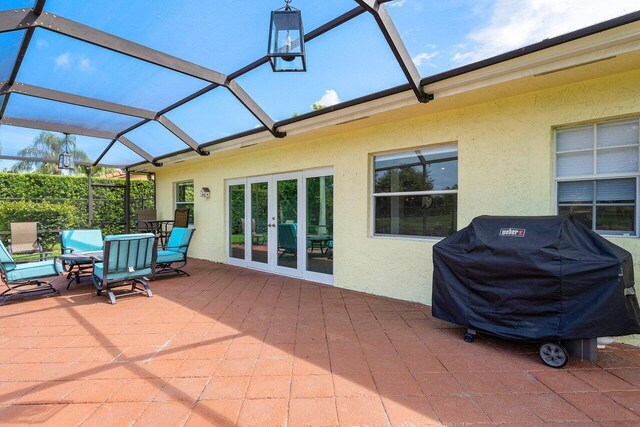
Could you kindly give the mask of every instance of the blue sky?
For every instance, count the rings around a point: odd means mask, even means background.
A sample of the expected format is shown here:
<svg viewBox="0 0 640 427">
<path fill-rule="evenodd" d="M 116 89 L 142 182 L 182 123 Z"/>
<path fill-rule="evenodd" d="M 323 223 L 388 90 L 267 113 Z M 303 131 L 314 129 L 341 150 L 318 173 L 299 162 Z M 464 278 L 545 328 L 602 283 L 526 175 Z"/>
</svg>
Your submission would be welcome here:
<svg viewBox="0 0 640 427">
<path fill-rule="evenodd" d="M 615 0 L 608 2 L 597 0 L 396 0 L 387 6 L 421 75 L 428 76 L 640 9 L 638 0 Z M 233 0 L 92 0 L 47 0 L 46 10 L 227 74 L 266 54 L 269 11 L 282 6 L 282 0 L 241 1 Z M 273 119 L 278 120 L 309 111 L 314 102 L 330 105 L 405 83 L 404 78 L 372 17 L 365 14 L 309 43 L 307 47 L 308 72 L 304 73 L 274 73 L 266 65 L 237 80 Z M 16 81 L 154 110 L 158 110 L 205 86 L 207 82 L 183 75 L 38 28 Z M 225 89 L 219 88 L 166 115 L 201 143 L 253 128 L 259 124 Z M 13 95 L 5 116 L 37 119 L 117 132 L 135 122 L 132 118 Z M 306 32 L 356 6 L 353 0 L 293 0 L 292 5 L 302 9 Z M 186 147 L 158 124 L 149 124 L 130 134 L 129 138 L 155 156 Z M 32 140 L 37 131 L 0 126 L 0 142 L 4 154 L 11 155 Z M 140 159 L 124 147 L 118 146 L 104 161 L 110 163 L 132 163 Z M 21 41 L 20 33 L 0 33 L 0 52 L 15 52 Z M 95 158 L 109 141 L 78 137 L 90 157 Z M 0 80 L 5 80 L 12 65 L 12 55 L 3 53 L 0 57 Z M 0 0 L 0 10 L 28 6 L 32 0 Z"/>
</svg>

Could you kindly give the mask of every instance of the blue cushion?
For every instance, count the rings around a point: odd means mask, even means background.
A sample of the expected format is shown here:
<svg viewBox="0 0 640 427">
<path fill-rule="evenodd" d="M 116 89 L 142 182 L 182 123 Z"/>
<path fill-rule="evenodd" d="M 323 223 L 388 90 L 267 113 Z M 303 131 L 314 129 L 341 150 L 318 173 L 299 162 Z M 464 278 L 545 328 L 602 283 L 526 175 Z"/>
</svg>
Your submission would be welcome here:
<svg viewBox="0 0 640 427">
<path fill-rule="evenodd" d="M 100 251 L 103 249 L 102 230 L 65 230 L 61 232 L 61 244 L 63 253 L 69 252 L 70 249 L 73 253 L 85 252 Z"/>
<path fill-rule="evenodd" d="M 12 282 L 45 277 L 56 276 L 62 272 L 61 266 L 53 260 L 48 260 L 46 261 L 34 262 L 19 264 L 15 264 L 15 268 L 8 272 L 7 273 L 7 281 Z"/>
<path fill-rule="evenodd" d="M 158 251 L 157 255 L 156 264 L 164 263 L 168 263 L 184 261 L 184 255 L 183 253 L 171 250 L 162 250 Z"/>
<path fill-rule="evenodd" d="M 140 234 L 117 235 L 105 236 L 105 248 L 108 242 L 110 246 L 108 256 L 105 249 L 105 258 L 104 261 L 108 267 L 108 279 L 125 279 L 139 277 L 149 274 L 152 265 L 152 256 L 156 250 L 155 241 L 155 235 L 150 233 L 138 233 Z M 94 273 L 97 277 L 102 278 L 102 272 L 103 266 L 100 266 L 99 271 Z"/>
<path fill-rule="evenodd" d="M 174 227 L 171 231 L 168 241 L 166 245 L 166 249 L 171 251 L 180 252 L 184 254 L 186 253 L 194 230 L 189 228 Z"/>
<path fill-rule="evenodd" d="M 12 257 L 7 250 L 3 243 L 0 240 L 0 264 L 2 265 L 2 269 L 5 271 L 9 271 L 15 268 L 16 265 Z"/>
<path fill-rule="evenodd" d="M 116 280 L 124 280 L 142 277 L 151 275 L 151 268 L 147 267 L 131 272 L 109 273 L 108 278 L 109 281 Z M 104 272 L 102 263 L 98 263 L 94 266 L 93 273 L 99 280 L 103 279 Z"/>
</svg>

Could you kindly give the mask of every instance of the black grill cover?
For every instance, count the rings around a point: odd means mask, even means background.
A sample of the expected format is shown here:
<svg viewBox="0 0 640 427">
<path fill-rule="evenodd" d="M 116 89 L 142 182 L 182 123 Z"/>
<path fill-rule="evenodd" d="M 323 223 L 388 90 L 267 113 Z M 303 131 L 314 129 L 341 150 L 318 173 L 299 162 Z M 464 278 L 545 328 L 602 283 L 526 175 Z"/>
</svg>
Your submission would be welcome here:
<svg viewBox="0 0 640 427">
<path fill-rule="evenodd" d="M 634 290 L 633 262 L 631 254 L 598 235 L 571 217 L 557 216 L 535 217 L 499 217 L 483 216 L 474 219 L 470 225 L 436 244 L 433 251 L 434 270 L 433 283 L 433 315 L 437 318 L 509 339 L 540 340 L 580 339 L 640 333 L 639 306 Z"/>
</svg>

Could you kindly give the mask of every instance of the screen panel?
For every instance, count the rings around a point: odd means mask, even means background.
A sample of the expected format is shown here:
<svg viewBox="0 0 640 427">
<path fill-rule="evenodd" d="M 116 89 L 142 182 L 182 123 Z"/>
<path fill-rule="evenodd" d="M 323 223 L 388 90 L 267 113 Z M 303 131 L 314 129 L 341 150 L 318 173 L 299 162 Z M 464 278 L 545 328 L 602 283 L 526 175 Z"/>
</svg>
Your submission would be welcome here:
<svg viewBox="0 0 640 427">
<path fill-rule="evenodd" d="M 514 7 L 515 3 L 507 1 L 475 2 L 454 1 L 424 2 L 413 0 L 399 0 L 386 4 L 387 8 L 422 76 L 429 76 L 517 49 L 629 13 L 640 10 L 640 3 L 636 1 L 602 2 L 579 2 L 574 5 L 560 2 L 523 2 Z"/>
<path fill-rule="evenodd" d="M 9 80 L 18 54 L 24 38 L 25 31 L 10 31 L 12 32 L 0 33 L 0 82 Z"/>
<path fill-rule="evenodd" d="M 124 135 L 128 139 L 155 157 L 188 148 L 186 144 L 157 122 L 152 121 Z"/>
<path fill-rule="evenodd" d="M 60 91 L 146 109 L 159 110 L 208 85 L 207 82 L 102 48 L 52 32 L 41 29 L 36 29 L 29 49 L 22 64 L 17 81 Z"/>
<path fill-rule="evenodd" d="M 329 106 L 406 83 L 405 78 L 391 51 L 372 17 L 366 14 L 358 17 L 306 44 L 307 60 L 307 73 L 274 73 L 268 64 L 240 77 L 238 81 L 260 106 L 276 121 L 312 111 L 314 103 Z"/>
<path fill-rule="evenodd" d="M 267 51 L 270 11 L 285 6 L 283 1 L 194 0 L 179 2 L 172 0 L 157 0 L 150 2 L 123 0 L 98 0 L 75 2 L 64 0 L 48 0 L 46 9 L 51 12 L 147 46 L 227 74 L 240 68 L 265 55 Z M 356 3 L 351 0 L 326 0 L 322 1 L 294 0 L 291 5 L 302 10 L 304 29 L 311 30 L 355 7 Z M 144 31 L 140 31 L 141 16 L 148 25 Z"/>
<path fill-rule="evenodd" d="M 0 125 L 0 145 L 1 149 L 0 154 L 10 156 L 40 157 L 56 159 L 60 152 L 61 145 L 64 140 L 64 134 L 5 125 Z M 72 135 L 75 141 L 76 147 L 76 160 L 89 161 L 94 161 L 107 146 L 110 141 L 103 139 L 76 135 Z M 51 135 L 54 139 L 48 139 Z"/>
<path fill-rule="evenodd" d="M 181 128 L 200 144 L 235 134 L 262 125 L 226 88 L 219 87 L 166 114 L 168 118 Z"/>
<path fill-rule="evenodd" d="M 98 165 L 121 165 L 125 166 L 137 163 L 143 162 L 144 159 L 128 148 L 120 143 L 118 140 L 113 145 L 101 160 Z"/>
<path fill-rule="evenodd" d="M 33 120 L 56 124 L 81 127 L 87 129 L 108 132 L 119 132 L 139 122 L 139 118 L 68 104 L 31 97 L 14 93 L 12 94 L 5 112 L 5 116 L 15 118 Z"/>
<path fill-rule="evenodd" d="M 35 0 L 2 0 L 0 3 L 0 11 L 18 9 L 33 8 L 35 4 Z"/>
</svg>

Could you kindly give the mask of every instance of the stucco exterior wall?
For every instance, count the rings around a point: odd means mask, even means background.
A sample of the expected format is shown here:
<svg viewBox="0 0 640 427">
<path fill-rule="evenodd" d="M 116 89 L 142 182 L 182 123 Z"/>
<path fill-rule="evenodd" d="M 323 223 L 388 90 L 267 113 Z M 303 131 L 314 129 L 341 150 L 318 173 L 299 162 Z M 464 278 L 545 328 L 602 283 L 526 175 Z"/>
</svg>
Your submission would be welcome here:
<svg viewBox="0 0 640 427">
<path fill-rule="evenodd" d="M 335 286 L 424 303 L 431 302 L 431 250 L 434 240 L 372 237 L 370 228 L 371 154 L 381 152 L 457 141 L 459 153 L 458 227 L 463 227 L 476 215 L 544 215 L 554 213 L 553 130 L 555 126 L 640 114 L 640 70 L 487 102 L 448 111 L 411 118 L 382 125 L 349 131 L 335 136 L 312 139 L 304 138 L 292 143 L 287 139 L 193 162 L 159 168 L 157 175 L 158 206 L 161 217 L 172 217 L 173 208 L 173 183 L 193 178 L 196 192 L 195 211 L 196 231 L 190 252 L 190 256 L 226 263 L 225 212 L 225 179 L 244 177 L 331 166 L 335 169 L 334 204 Z M 636 238 L 611 239 L 634 254 L 637 270 L 640 263 L 640 241 Z M 202 186 L 211 188 L 211 199 L 200 198 L 197 194 Z"/>
</svg>

